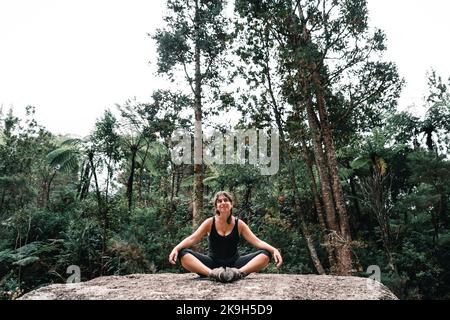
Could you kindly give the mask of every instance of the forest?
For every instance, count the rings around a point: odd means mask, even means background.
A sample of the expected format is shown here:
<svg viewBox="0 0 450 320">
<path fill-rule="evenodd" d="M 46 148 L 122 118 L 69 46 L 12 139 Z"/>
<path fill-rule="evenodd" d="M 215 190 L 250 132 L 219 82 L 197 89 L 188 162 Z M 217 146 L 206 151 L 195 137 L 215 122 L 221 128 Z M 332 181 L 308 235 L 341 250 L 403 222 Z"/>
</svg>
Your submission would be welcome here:
<svg viewBox="0 0 450 320">
<path fill-rule="evenodd" d="M 157 75 L 173 82 L 170 90 L 153 88 L 151 101 L 139 101 L 132 97 L 104 111 L 86 137 L 53 134 L 34 119 L 39 106 L 26 106 L 26 116 L 21 119 L 4 106 L 0 110 L 0 300 L 11 300 L 40 287 L 55 283 L 66 283 L 71 274 L 67 269 L 76 265 L 82 282 L 101 276 L 140 273 L 179 273 L 185 271 L 168 263 L 168 256 L 174 246 L 191 233 L 207 217 L 213 215 L 212 196 L 221 189 L 232 192 L 236 201 L 233 213 L 245 221 L 257 235 L 281 251 L 285 263 L 279 270 L 272 264 L 262 272 L 292 274 L 323 274 L 370 277 L 369 267 L 378 266 L 381 281 L 401 299 L 450 299 L 450 91 L 450 78 L 430 69 L 421 115 L 414 114 L 398 103 L 405 81 L 394 62 L 385 60 L 386 34 L 370 24 L 366 0 L 233 0 L 168 0 L 163 27 L 147 35 L 157 43 Z M 173 133 L 180 129 L 190 133 L 194 146 L 202 142 L 202 132 L 211 129 L 226 132 L 253 129 L 277 131 L 279 138 L 279 170 L 273 175 L 263 175 L 257 164 L 180 163 L 173 158 Z M 222 121 L 225 115 L 235 115 L 235 123 Z M 202 241 L 199 250 L 206 250 L 208 242 Z M 252 250 L 242 242 L 241 251 Z"/>
</svg>

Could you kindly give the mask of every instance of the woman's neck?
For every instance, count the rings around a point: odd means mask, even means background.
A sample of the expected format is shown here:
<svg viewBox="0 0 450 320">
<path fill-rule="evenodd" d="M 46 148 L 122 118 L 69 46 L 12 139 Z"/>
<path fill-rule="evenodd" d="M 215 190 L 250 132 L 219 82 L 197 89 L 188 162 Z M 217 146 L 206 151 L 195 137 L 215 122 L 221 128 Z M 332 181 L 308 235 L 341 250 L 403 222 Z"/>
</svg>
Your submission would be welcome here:
<svg viewBox="0 0 450 320">
<path fill-rule="evenodd" d="M 216 219 L 221 223 L 227 223 L 227 221 L 228 217 L 232 214 L 230 213 L 227 214 L 223 213 L 219 214 L 221 215 L 216 214 Z"/>
</svg>

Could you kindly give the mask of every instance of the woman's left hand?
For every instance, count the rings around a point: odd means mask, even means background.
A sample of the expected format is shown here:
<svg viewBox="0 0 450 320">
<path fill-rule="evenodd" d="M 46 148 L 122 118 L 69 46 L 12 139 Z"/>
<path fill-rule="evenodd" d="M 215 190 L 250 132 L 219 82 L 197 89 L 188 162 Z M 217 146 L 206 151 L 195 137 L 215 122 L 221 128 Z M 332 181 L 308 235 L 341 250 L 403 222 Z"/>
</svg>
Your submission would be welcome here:
<svg viewBox="0 0 450 320">
<path fill-rule="evenodd" d="M 283 261 L 280 253 L 277 249 L 275 249 L 272 254 L 275 262 L 276 263 L 276 267 L 278 268 L 282 265 Z"/>
</svg>

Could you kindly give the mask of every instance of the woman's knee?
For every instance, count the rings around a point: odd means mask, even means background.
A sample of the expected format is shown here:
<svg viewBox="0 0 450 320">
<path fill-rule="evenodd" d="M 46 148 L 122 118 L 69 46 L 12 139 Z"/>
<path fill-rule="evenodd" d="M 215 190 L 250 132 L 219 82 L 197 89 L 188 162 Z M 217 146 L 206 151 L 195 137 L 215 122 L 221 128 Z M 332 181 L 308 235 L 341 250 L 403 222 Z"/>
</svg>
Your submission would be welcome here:
<svg viewBox="0 0 450 320">
<path fill-rule="evenodd" d="M 263 256 L 266 263 L 267 265 L 270 261 L 271 255 L 269 251 L 264 249 L 260 252 L 259 256 Z"/>
<path fill-rule="evenodd" d="M 179 249 L 178 256 L 179 256 L 181 257 L 188 253 L 190 253 L 192 250 L 184 248 L 180 250 Z"/>
<path fill-rule="evenodd" d="M 182 265 L 183 258 L 188 254 L 192 254 L 192 250 L 188 249 L 184 249 L 186 248 L 182 249 L 178 252 L 178 259 L 181 265 Z"/>
</svg>

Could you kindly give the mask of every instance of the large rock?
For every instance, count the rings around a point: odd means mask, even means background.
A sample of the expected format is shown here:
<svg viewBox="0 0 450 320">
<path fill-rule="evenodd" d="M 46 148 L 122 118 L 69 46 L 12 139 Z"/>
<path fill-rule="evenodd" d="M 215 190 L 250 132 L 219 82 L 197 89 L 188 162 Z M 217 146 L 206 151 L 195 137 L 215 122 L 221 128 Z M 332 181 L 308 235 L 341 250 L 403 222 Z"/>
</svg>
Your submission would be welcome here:
<svg viewBox="0 0 450 320">
<path fill-rule="evenodd" d="M 78 300 L 85 299 L 115 299 L 182 300 L 188 299 L 193 300 L 237 300 L 241 299 L 254 300 L 303 300 L 307 299 L 346 300 L 393 300 L 398 298 L 382 284 L 366 278 L 310 275 L 262 274 L 251 274 L 246 278 L 237 282 L 223 284 L 200 278 L 194 274 L 166 274 L 137 274 L 125 276 L 115 276 L 101 277 L 85 282 L 73 284 L 54 284 L 25 294 L 21 299 L 28 300 L 43 299 L 47 300 L 62 299 Z"/>
</svg>

